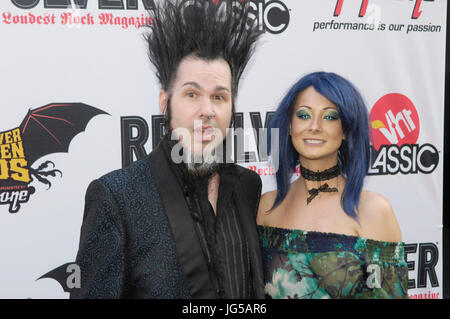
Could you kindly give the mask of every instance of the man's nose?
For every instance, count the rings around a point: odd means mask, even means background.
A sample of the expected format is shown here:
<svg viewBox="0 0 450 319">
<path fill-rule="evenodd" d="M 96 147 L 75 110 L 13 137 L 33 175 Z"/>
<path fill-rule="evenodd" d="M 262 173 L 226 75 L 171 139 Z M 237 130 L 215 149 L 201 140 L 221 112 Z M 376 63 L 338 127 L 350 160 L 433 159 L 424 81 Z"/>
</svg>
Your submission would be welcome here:
<svg viewBox="0 0 450 319">
<path fill-rule="evenodd" d="M 203 117 L 211 118 L 211 117 L 215 116 L 214 107 L 214 106 L 211 100 L 207 98 L 205 98 L 205 99 L 201 101 L 200 110 L 200 116 Z"/>
</svg>

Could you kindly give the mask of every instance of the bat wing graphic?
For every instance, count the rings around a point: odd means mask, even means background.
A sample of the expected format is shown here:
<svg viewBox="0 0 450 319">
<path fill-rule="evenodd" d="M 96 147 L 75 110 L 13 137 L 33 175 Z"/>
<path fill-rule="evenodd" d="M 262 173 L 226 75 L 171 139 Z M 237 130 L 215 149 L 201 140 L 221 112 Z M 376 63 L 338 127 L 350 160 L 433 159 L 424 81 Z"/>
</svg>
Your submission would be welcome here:
<svg viewBox="0 0 450 319">
<path fill-rule="evenodd" d="M 94 116 L 102 114 L 109 114 L 101 110 L 83 103 L 52 103 L 41 107 L 29 110 L 29 111 L 19 128 L 21 133 L 23 145 L 28 163 L 29 168 L 38 159 L 48 154 L 62 152 L 68 152 L 69 146 L 73 138 L 78 134 L 84 131 L 88 123 Z"/>
<path fill-rule="evenodd" d="M 45 278 L 50 278 L 56 280 L 62 287 L 65 292 L 70 292 L 75 289 L 79 288 L 77 282 L 81 278 L 71 278 L 69 277 L 81 276 L 79 271 L 79 267 L 74 263 L 67 263 L 60 266 L 48 272 L 36 280 L 39 280 Z M 70 283 L 70 288 L 69 286 Z"/>
</svg>

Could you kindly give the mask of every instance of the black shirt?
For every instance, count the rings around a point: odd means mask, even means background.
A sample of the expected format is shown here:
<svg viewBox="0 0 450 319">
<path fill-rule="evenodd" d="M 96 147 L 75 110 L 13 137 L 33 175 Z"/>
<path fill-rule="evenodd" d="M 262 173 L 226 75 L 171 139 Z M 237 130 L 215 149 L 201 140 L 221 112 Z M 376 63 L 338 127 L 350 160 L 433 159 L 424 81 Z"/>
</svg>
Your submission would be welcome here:
<svg viewBox="0 0 450 319">
<path fill-rule="evenodd" d="M 244 299 L 252 297 L 250 266 L 247 241 L 241 227 L 236 204 L 233 197 L 234 186 L 236 181 L 237 176 L 232 166 L 227 166 L 219 171 L 220 179 L 219 190 L 216 211 L 216 215 L 208 199 L 207 188 L 207 180 L 203 181 L 201 189 L 200 203 L 204 220 L 202 227 L 205 234 L 208 249 L 211 256 L 211 268 L 210 272 L 217 288 L 219 298 L 235 298 Z"/>
<path fill-rule="evenodd" d="M 193 219 L 199 240 L 208 263 L 209 274 L 216 291 L 217 298 L 236 298 L 240 299 L 253 298 L 251 271 L 247 240 L 240 224 L 239 213 L 236 203 L 233 197 L 234 189 L 238 176 L 236 164 L 220 164 L 217 170 L 220 176 L 219 190 L 216 211 L 216 215 L 208 199 L 208 182 L 213 173 L 203 176 L 192 175 L 188 172 L 186 164 L 182 163 L 176 164 L 170 159 L 171 149 L 174 143 L 166 138 L 162 142 L 163 149 L 171 167 L 180 184 Z"/>
</svg>

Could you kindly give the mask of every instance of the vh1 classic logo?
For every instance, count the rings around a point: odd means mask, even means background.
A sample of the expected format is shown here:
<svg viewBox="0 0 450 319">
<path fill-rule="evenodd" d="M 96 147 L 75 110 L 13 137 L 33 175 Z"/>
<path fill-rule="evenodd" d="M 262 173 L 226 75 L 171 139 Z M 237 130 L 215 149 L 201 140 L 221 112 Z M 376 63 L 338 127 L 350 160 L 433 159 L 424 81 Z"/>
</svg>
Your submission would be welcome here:
<svg viewBox="0 0 450 319">
<path fill-rule="evenodd" d="M 404 95 L 397 93 L 391 93 L 384 96 L 377 101 L 370 112 L 372 149 L 371 160 L 371 166 L 369 170 L 369 175 L 382 175 L 389 174 L 393 175 L 398 173 L 407 174 L 415 174 L 419 172 L 426 174 L 433 173 L 439 162 L 439 153 L 433 145 L 428 143 L 421 145 L 417 144 L 420 132 L 420 121 L 416 108 L 411 100 Z"/>
</svg>

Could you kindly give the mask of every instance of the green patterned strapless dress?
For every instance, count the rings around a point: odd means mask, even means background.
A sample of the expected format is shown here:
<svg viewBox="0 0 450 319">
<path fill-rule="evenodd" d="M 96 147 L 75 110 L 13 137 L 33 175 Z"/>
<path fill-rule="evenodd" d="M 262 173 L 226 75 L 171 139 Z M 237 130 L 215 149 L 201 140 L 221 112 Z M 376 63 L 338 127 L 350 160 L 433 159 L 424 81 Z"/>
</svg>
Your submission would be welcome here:
<svg viewBox="0 0 450 319">
<path fill-rule="evenodd" d="M 315 298 L 408 298 L 407 290 L 408 282 L 408 270 L 404 255 L 404 242 L 386 242 L 341 234 L 310 231 L 294 230 L 265 226 L 258 226 L 258 231 L 262 242 L 265 288 L 266 298 L 293 298 L 304 299 Z"/>
</svg>

